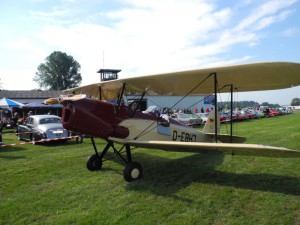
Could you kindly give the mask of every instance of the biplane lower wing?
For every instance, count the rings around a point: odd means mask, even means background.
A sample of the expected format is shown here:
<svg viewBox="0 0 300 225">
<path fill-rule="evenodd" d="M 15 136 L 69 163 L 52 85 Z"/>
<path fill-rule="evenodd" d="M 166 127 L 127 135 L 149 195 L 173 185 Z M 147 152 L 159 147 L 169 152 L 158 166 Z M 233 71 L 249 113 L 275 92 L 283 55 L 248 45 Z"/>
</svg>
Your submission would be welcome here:
<svg viewBox="0 0 300 225">
<path fill-rule="evenodd" d="M 247 139 L 247 138 L 239 136 L 232 135 L 234 136 L 231 137 L 230 135 L 224 134 L 218 134 L 217 137 L 220 142 L 225 143 L 244 143 Z M 210 133 L 206 133 L 204 134 L 208 136 L 212 139 L 214 139 L 215 135 L 215 134 Z"/>
<path fill-rule="evenodd" d="M 300 151 L 292 150 L 286 148 L 269 146 L 264 145 L 250 144 L 214 143 L 190 142 L 183 142 L 161 141 L 136 141 L 128 141 L 125 143 L 137 147 L 150 148 L 159 149 L 167 151 L 186 152 L 198 153 L 209 154 L 223 154 L 236 155 L 255 156 L 276 157 L 285 158 L 300 157 Z"/>
</svg>

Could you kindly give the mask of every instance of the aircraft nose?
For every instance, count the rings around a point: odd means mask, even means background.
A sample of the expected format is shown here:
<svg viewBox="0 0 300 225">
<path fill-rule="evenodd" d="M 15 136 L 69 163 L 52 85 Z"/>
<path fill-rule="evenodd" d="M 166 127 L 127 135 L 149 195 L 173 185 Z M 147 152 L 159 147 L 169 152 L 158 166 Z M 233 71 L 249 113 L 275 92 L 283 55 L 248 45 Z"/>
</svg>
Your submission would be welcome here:
<svg viewBox="0 0 300 225">
<path fill-rule="evenodd" d="M 68 122 L 70 119 L 73 107 L 73 104 L 69 103 L 66 107 L 63 108 L 63 118 L 62 116 L 63 123 L 68 123 Z"/>
<path fill-rule="evenodd" d="M 66 105 L 63 109 L 63 128 L 80 133 L 93 136 L 95 137 L 106 138 L 113 136 L 114 137 L 124 138 L 128 136 L 129 132 L 127 128 L 121 127 L 117 125 L 114 106 L 110 103 L 104 102 L 97 100 L 85 98 L 80 100 L 71 102 Z"/>
</svg>

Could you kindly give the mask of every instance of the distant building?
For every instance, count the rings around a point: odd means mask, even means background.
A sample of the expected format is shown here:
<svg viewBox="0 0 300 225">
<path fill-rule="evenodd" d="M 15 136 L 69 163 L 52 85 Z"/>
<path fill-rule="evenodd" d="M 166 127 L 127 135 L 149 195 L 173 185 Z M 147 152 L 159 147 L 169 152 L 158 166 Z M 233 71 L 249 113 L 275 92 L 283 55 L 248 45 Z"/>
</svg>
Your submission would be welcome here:
<svg viewBox="0 0 300 225">
<path fill-rule="evenodd" d="M 164 108 L 169 108 L 173 107 L 173 109 L 189 109 L 193 112 L 194 108 L 197 108 L 200 113 L 202 106 L 204 110 L 207 108 L 211 109 L 213 106 L 210 102 L 206 101 L 207 96 L 205 95 L 190 95 L 183 98 L 183 96 L 168 96 L 156 95 L 150 96 L 146 95 L 140 104 L 140 110 L 145 110 L 149 107 L 152 106 L 156 106 L 161 109 Z M 141 96 L 137 95 L 127 95 L 126 97 L 128 101 L 129 104 L 133 102 L 138 102 Z"/>
<path fill-rule="evenodd" d="M 7 98 L 24 104 L 33 103 L 43 103 L 46 99 L 51 98 L 56 98 L 63 94 L 62 91 L 54 91 L 32 90 L 16 90 L 11 91 L 7 90 L 0 90 L 0 98 Z M 26 109 L 21 107 L 13 110 L 19 112 L 19 116 L 25 117 L 27 115 L 28 111 L 33 111 L 34 114 L 44 114 L 49 113 L 54 114 L 60 116 L 62 115 L 62 106 L 59 104 L 56 105 L 52 105 L 52 108 L 36 107 L 32 106 L 32 108 L 30 108 L 26 107 Z"/>
<path fill-rule="evenodd" d="M 1 98 L 5 97 L 16 101 L 25 104 L 33 102 L 41 103 L 45 102 L 43 101 L 49 98 L 55 98 L 63 94 L 62 91 L 54 90 L 46 90 L 48 91 L 40 90 L 16 90 L 8 91 L 10 90 L 0 90 L 0 98 Z"/>
</svg>

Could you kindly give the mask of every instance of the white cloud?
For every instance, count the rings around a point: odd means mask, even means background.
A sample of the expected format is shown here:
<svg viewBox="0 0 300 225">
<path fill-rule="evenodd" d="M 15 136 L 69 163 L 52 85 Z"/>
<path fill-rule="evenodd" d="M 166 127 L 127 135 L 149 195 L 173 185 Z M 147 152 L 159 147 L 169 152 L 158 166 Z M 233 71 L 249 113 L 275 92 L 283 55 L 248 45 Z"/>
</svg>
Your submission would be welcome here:
<svg viewBox="0 0 300 225">
<path fill-rule="evenodd" d="M 291 12 L 287 8 L 297 1 L 290 0 L 284 1 L 269 1 L 257 6 L 248 15 L 236 10 L 235 6 L 219 8 L 210 1 L 198 0 L 173 1 L 169 0 L 149 0 L 145 1 L 133 0 L 122 1 L 126 8 L 95 10 L 92 14 L 80 15 L 75 1 L 64 1 L 62 5 L 49 7 L 48 11 L 31 11 L 32 19 L 39 22 L 39 26 L 35 32 L 19 38 L 15 36 L 6 47 L 15 53 L 22 52 L 18 57 L 22 57 L 29 64 L 24 68 L 28 69 L 26 76 L 33 76 L 38 65 L 49 55 L 54 51 L 62 51 L 74 57 L 82 66 L 83 85 L 99 81 L 99 75 L 95 73 L 103 65 L 103 51 L 105 67 L 122 69 L 121 76 L 127 76 L 141 74 L 147 74 L 215 65 L 243 62 L 254 58 L 249 54 L 237 56 L 229 52 L 237 43 L 246 46 L 253 46 L 259 44 L 262 37 L 260 32 L 271 25 L 287 18 Z M 241 18 L 240 23 L 232 20 L 237 13 Z M 11 70 L 12 75 L 20 71 Z"/>
<path fill-rule="evenodd" d="M 300 32 L 299 31 L 296 27 L 288 27 L 290 28 L 286 28 L 283 32 L 282 30 L 282 34 L 281 32 L 282 36 L 287 37 L 293 37 Z"/>
</svg>

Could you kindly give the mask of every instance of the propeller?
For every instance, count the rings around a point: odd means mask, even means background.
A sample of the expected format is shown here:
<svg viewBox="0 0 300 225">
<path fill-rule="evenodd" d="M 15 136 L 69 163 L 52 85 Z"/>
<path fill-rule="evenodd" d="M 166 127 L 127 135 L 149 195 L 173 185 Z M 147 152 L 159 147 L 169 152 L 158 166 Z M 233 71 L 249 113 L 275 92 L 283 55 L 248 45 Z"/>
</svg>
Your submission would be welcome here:
<svg viewBox="0 0 300 225">
<path fill-rule="evenodd" d="M 62 104 L 66 101 L 77 101 L 86 97 L 86 95 L 84 94 L 80 94 L 76 95 L 71 95 L 73 96 L 67 95 L 61 95 L 57 98 L 50 98 L 45 100 L 44 103 L 47 104 L 58 104 L 58 103 Z"/>
</svg>

